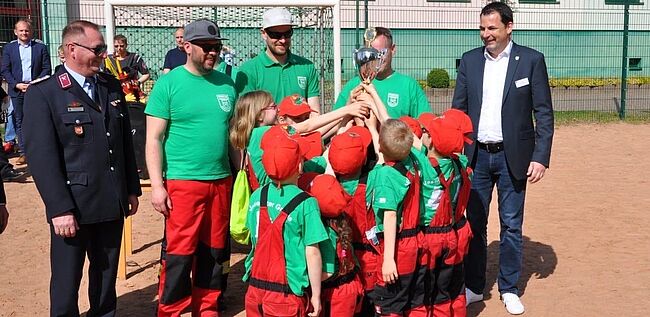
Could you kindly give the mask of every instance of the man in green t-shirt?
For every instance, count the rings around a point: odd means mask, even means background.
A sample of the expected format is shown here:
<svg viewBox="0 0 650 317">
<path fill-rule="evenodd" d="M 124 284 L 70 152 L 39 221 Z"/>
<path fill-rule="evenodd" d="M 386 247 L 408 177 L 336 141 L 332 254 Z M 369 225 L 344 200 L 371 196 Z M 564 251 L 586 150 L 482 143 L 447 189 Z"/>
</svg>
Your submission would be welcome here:
<svg viewBox="0 0 650 317">
<path fill-rule="evenodd" d="M 319 77 L 313 63 L 306 58 L 293 54 L 290 49 L 293 32 L 293 25 L 291 13 L 284 8 L 274 8 L 266 11 L 263 16 L 263 27 L 260 32 L 267 48 L 257 56 L 243 64 L 240 69 L 244 74 L 243 80 L 237 83 L 237 89 L 240 94 L 254 90 L 264 90 L 269 91 L 278 105 L 284 97 L 294 94 L 298 94 L 307 100 L 312 110 L 316 113 L 320 113 L 319 86 Z"/>
<path fill-rule="evenodd" d="M 169 316 L 178 315 L 191 306 L 195 314 L 208 312 L 217 314 L 218 299 L 222 294 L 222 274 L 228 271 L 230 253 L 228 240 L 229 226 L 231 179 L 229 161 L 228 123 L 232 115 L 236 94 L 233 81 L 223 73 L 214 70 L 222 46 L 219 28 L 211 21 L 202 19 L 186 24 L 183 43 L 187 58 L 185 65 L 174 69 L 158 80 L 151 94 L 145 111 L 147 115 L 146 160 L 150 175 L 152 192 L 151 201 L 154 209 L 165 216 L 166 252 L 163 256 L 159 287 L 159 315 Z"/>
<path fill-rule="evenodd" d="M 369 44 L 374 48 L 380 51 L 385 51 L 384 62 L 373 81 L 372 82 L 385 106 L 387 111 L 391 118 L 398 118 L 405 115 L 416 118 L 422 113 L 431 111 L 428 100 L 424 92 L 416 80 L 406 75 L 396 72 L 392 66 L 392 61 L 396 48 L 391 31 L 383 27 L 376 27 L 376 38 Z M 357 76 L 346 83 L 337 99 L 334 109 L 342 107 L 351 102 L 352 97 L 356 95 L 355 89 L 360 85 L 361 79 Z"/>
</svg>

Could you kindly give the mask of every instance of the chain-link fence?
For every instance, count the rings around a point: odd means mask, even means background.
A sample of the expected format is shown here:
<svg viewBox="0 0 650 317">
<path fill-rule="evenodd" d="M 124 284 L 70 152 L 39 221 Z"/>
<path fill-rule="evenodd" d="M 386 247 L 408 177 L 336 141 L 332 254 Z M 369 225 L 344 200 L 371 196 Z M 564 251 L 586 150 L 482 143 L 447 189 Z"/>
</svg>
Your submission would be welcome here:
<svg viewBox="0 0 650 317">
<path fill-rule="evenodd" d="M 559 117 L 587 119 L 614 118 L 619 115 L 622 97 L 626 98 L 625 106 L 627 118 L 650 117 L 650 3 L 629 6 L 629 32 L 626 61 L 628 86 L 625 94 L 621 94 L 623 51 L 624 6 L 609 4 L 626 0 L 508 0 L 515 12 L 514 42 L 542 51 L 545 55 L 551 82 L 554 106 Z M 482 45 L 478 30 L 480 10 L 487 0 L 342 0 L 341 5 L 343 82 L 355 76 L 351 57 L 353 51 L 362 41 L 363 29 L 367 26 L 384 26 L 392 29 L 397 47 L 393 68 L 419 80 L 425 88 L 433 110 L 437 113 L 450 106 L 458 61 L 463 52 Z M 129 50 L 143 56 L 152 72 L 154 81 L 161 73 L 164 53 L 175 46 L 173 36 L 175 28 L 198 16 L 215 19 L 230 40 L 225 42 L 237 52 L 236 61 L 238 65 L 261 51 L 264 45 L 259 36 L 262 8 L 190 7 L 146 7 L 115 7 L 116 34 L 125 34 L 129 40 Z M 0 44 L 14 39 L 13 25 L 19 17 L 30 17 L 34 23 L 35 36 L 48 44 L 54 63 L 62 29 L 68 21 L 81 18 L 104 25 L 103 1 L 28 0 L 8 1 L 0 0 Z M 328 105 L 334 102 L 332 91 L 333 53 L 331 27 L 331 12 L 293 8 L 294 17 L 299 17 L 301 26 L 294 36 L 292 47 L 296 53 L 312 59 L 322 72 L 324 100 Z M 451 79 L 449 88 L 431 88 L 426 85 L 428 73 L 435 68 L 445 69 Z"/>
</svg>

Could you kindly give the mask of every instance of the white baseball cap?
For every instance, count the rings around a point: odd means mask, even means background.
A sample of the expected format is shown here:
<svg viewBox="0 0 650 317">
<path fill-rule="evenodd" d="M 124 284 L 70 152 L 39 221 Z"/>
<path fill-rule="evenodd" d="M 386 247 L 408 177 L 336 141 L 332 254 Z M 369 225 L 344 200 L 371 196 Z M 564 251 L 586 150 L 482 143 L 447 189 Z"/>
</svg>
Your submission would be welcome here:
<svg viewBox="0 0 650 317">
<path fill-rule="evenodd" d="M 263 29 L 265 29 L 276 26 L 287 25 L 293 26 L 292 17 L 291 13 L 287 9 L 283 8 L 273 8 L 264 12 L 263 17 Z"/>
</svg>

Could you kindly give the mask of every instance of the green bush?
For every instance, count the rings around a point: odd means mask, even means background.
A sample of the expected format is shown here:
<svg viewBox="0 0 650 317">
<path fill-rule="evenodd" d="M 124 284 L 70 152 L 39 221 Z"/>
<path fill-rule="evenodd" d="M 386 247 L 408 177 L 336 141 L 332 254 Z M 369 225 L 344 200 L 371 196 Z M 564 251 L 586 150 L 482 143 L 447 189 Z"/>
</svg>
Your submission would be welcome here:
<svg viewBox="0 0 650 317">
<path fill-rule="evenodd" d="M 427 85 L 432 88 L 449 88 L 450 83 L 450 79 L 449 75 L 446 70 L 438 68 L 433 68 L 429 73 L 427 77 Z"/>
</svg>

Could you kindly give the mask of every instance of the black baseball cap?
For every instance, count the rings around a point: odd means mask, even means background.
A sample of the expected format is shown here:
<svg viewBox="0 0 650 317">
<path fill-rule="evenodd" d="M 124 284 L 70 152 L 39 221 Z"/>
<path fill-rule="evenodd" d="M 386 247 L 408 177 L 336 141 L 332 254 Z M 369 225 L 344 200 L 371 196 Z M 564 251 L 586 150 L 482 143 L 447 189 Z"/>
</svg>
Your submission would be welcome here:
<svg viewBox="0 0 650 317">
<path fill-rule="evenodd" d="M 184 40 L 189 42 L 196 40 L 229 40 L 220 36 L 220 30 L 217 24 L 207 19 L 199 19 L 188 24 L 184 28 Z"/>
</svg>

